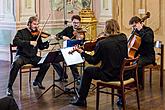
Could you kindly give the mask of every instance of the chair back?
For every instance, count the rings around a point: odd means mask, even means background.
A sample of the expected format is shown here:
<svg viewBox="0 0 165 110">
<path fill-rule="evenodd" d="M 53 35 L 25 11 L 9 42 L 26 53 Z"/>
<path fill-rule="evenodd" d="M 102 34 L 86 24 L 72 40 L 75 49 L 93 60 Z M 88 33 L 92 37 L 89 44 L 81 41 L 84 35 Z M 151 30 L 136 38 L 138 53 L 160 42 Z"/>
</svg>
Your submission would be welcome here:
<svg viewBox="0 0 165 110">
<path fill-rule="evenodd" d="M 121 86 L 123 85 L 124 77 L 126 74 L 132 76 L 134 76 L 135 80 L 137 80 L 137 76 L 138 62 L 139 57 L 135 57 L 137 58 L 128 58 L 130 59 L 126 58 L 124 59 L 122 64 L 120 72 L 120 76 Z"/>
<path fill-rule="evenodd" d="M 18 47 L 10 43 L 10 63 L 12 64 L 14 56 L 15 56 L 17 48 Z"/>
<path fill-rule="evenodd" d="M 155 41 L 155 47 L 154 45 L 155 55 L 155 62 L 156 64 L 161 66 L 163 69 L 164 63 L 163 64 L 164 61 L 164 43 L 163 45 L 162 41 Z"/>
</svg>

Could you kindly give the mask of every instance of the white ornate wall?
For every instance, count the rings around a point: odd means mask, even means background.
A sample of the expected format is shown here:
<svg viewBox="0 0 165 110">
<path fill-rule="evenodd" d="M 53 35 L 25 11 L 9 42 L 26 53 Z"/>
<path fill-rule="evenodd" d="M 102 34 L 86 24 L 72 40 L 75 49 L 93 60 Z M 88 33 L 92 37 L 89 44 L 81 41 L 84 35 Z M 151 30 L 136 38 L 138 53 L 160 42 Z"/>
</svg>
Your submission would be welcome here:
<svg viewBox="0 0 165 110">
<path fill-rule="evenodd" d="M 15 22 L 16 24 L 15 19 L 15 1 L 13 0 L 0 0 L 0 43 L 1 45 L 4 44 L 2 45 L 6 44 L 6 45 L 10 43 L 10 42 L 13 37 L 13 33 L 14 35 L 16 30 L 15 26 L 16 28 Z"/>
</svg>

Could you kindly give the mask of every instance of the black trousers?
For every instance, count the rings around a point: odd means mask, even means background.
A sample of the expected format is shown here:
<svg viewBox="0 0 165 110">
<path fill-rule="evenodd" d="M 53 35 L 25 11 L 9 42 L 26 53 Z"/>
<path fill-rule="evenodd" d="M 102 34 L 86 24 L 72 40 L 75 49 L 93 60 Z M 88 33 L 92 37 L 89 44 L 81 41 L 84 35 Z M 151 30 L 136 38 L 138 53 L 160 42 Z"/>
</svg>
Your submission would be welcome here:
<svg viewBox="0 0 165 110">
<path fill-rule="evenodd" d="M 19 109 L 13 97 L 9 96 L 5 97 L 0 99 L 0 110 L 19 110 Z"/>
<path fill-rule="evenodd" d="M 143 71 L 143 67 L 149 64 L 151 64 L 155 63 L 155 57 L 151 58 L 149 57 L 141 56 L 139 57 L 138 66 L 138 82 L 141 86 L 143 82 L 142 79 Z"/>
<path fill-rule="evenodd" d="M 30 58 L 25 57 L 18 55 L 17 55 L 14 62 L 12 64 L 10 72 L 9 79 L 8 88 L 12 88 L 13 84 L 15 80 L 19 70 L 23 65 L 27 64 L 31 64 L 37 67 L 40 67 L 40 69 L 36 77 L 35 81 L 42 83 L 42 81 L 46 73 L 49 68 L 50 64 L 40 64 L 38 65 L 39 60 L 40 62 L 41 57 L 37 56 Z"/>
<path fill-rule="evenodd" d="M 61 63 L 52 63 L 52 65 L 61 79 L 65 78 L 66 80 L 68 77 L 68 76 L 60 64 Z"/>
<path fill-rule="evenodd" d="M 78 73 L 77 65 L 72 65 L 68 66 L 70 67 L 72 74 L 74 78 L 74 79 L 78 79 L 79 77 L 79 71 Z"/>
<path fill-rule="evenodd" d="M 94 67 L 90 66 L 92 67 L 88 67 L 84 70 L 84 74 L 83 74 L 80 86 L 79 91 L 78 91 L 80 96 L 80 100 L 86 100 L 86 98 L 88 94 L 90 87 L 90 86 L 92 79 L 106 81 L 108 81 L 106 82 L 111 81 L 115 79 L 112 77 L 107 77 L 107 75 L 103 72 L 101 71 L 99 67 Z"/>
<path fill-rule="evenodd" d="M 64 70 L 60 64 L 58 63 L 54 63 L 52 64 L 54 68 L 59 76 L 59 77 L 63 79 L 63 78 L 67 79 L 68 78 L 68 74 L 67 76 L 66 71 L 64 71 Z M 79 78 L 79 73 L 76 65 L 71 65 L 68 67 L 70 67 L 72 74 L 75 79 Z"/>
</svg>

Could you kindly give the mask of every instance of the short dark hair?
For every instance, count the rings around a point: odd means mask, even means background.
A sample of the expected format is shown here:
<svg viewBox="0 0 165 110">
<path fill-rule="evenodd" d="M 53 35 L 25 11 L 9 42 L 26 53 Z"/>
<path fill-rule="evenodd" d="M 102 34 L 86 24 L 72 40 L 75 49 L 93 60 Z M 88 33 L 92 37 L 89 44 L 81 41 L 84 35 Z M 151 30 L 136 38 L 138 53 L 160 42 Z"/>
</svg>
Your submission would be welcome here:
<svg viewBox="0 0 165 110">
<path fill-rule="evenodd" d="M 72 22 L 75 18 L 76 19 L 80 21 L 81 21 L 81 19 L 79 15 L 73 15 L 71 19 Z"/>
<path fill-rule="evenodd" d="M 132 17 L 129 21 L 129 25 L 133 25 L 131 24 L 136 23 L 141 22 L 141 20 L 138 16 L 136 16 Z"/>
<path fill-rule="evenodd" d="M 27 25 L 31 24 L 33 21 L 37 21 L 39 19 L 35 16 L 31 16 L 28 20 L 28 21 Z"/>
</svg>

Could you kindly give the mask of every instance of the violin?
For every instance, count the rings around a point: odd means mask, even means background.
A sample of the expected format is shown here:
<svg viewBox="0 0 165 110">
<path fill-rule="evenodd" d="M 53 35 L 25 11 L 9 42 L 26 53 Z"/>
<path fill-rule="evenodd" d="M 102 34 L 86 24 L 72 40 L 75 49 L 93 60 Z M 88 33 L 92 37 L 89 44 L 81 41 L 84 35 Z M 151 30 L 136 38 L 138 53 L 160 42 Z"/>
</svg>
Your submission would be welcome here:
<svg viewBox="0 0 165 110">
<path fill-rule="evenodd" d="M 40 33 L 40 36 L 43 38 L 47 38 L 51 35 L 50 34 L 45 32 L 41 32 L 41 35 L 40 32 L 41 31 L 36 30 L 38 31 L 33 31 L 30 33 L 34 36 L 38 36 Z"/>
<path fill-rule="evenodd" d="M 77 28 L 77 29 L 73 31 L 73 37 L 70 39 L 74 39 L 81 40 L 85 38 L 85 35 L 86 31 L 81 28 Z"/>
<path fill-rule="evenodd" d="M 97 42 L 106 38 L 107 38 L 104 32 L 103 32 L 99 34 L 97 39 L 92 41 L 85 41 L 83 45 L 82 46 L 78 46 L 78 48 L 81 48 L 85 51 L 93 51 L 96 46 L 96 44 Z M 68 54 L 72 54 L 75 50 L 72 50 L 68 52 L 70 53 Z"/>
<path fill-rule="evenodd" d="M 128 55 L 130 58 L 134 58 L 136 52 L 140 46 L 141 44 L 141 38 L 135 31 L 135 29 L 134 29 L 131 34 L 128 41 Z M 141 22 L 143 22 L 150 17 L 150 12 L 147 12 L 145 16 L 142 18 L 141 17 Z"/>
</svg>

